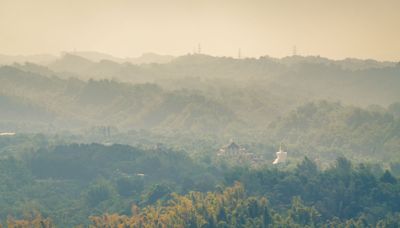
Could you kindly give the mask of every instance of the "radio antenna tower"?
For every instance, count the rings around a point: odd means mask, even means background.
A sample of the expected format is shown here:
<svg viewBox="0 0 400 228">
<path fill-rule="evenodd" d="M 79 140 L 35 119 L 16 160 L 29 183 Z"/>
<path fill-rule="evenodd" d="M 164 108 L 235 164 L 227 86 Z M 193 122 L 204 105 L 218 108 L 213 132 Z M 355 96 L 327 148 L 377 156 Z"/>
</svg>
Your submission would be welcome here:
<svg viewBox="0 0 400 228">
<path fill-rule="evenodd" d="M 240 47 L 238 50 L 238 59 L 241 59 L 242 58 L 241 49 Z"/>
<path fill-rule="evenodd" d="M 201 54 L 201 50 L 202 52 L 201 48 L 201 44 L 199 42 L 198 47 L 198 54 Z"/>
<path fill-rule="evenodd" d="M 293 51 L 292 55 L 295 56 L 297 55 L 297 48 L 295 44 L 293 47 Z"/>
</svg>

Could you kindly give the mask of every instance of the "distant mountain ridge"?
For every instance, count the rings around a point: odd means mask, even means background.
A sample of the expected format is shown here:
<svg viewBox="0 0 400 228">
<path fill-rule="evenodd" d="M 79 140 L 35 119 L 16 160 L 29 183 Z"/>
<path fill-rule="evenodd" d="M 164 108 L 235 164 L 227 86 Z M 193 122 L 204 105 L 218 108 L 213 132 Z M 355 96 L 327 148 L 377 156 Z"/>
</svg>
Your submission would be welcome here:
<svg viewBox="0 0 400 228">
<path fill-rule="evenodd" d="M 281 97 L 284 92 L 289 99 L 328 99 L 334 101 L 342 101 L 350 104 L 366 106 L 373 104 L 378 104 L 386 106 L 400 100 L 400 93 L 398 89 L 400 85 L 400 65 L 394 62 L 380 62 L 373 60 L 358 60 L 354 59 L 332 60 L 316 56 L 294 56 L 278 59 L 269 57 L 238 59 L 223 57 L 217 57 L 199 54 L 192 54 L 173 58 L 168 63 L 148 64 L 134 64 L 126 62 L 122 63 L 114 61 L 112 57 L 98 53 L 88 52 L 81 54 L 87 56 L 92 55 L 93 60 L 102 58 L 104 59 L 97 62 L 72 53 L 67 53 L 47 65 L 23 64 L 13 65 L 22 70 L 48 76 L 52 75 L 65 79 L 71 77 L 87 80 L 113 79 L 124 82 L 133 83 L 155 83 L 170 90 L 182 89 L 199 90 L 209 94 L 211 86 L 220 89 L 224 87 L 260 87 L 266 94 Z"/>
<path fill-rule="evenodd" d="M 175 57 L 171 55 L 164 55 L 148 52 L 141 55 L 137 57 L 131 57 L 125 58 L 117 57 L 107 54 L 98 52 L 88 51 L 76 51 L 74 52 L 67 52 L 63 54 L 65 54 L 76 55 L 94 62 L 99 62 L 103 60 L 114 61 L 112 62 L 121 63 L 143 64 L 157 63 L 161 64 L 171 62 Z"/>
<path fill-rule="evenodd" d="M 107 79 L 99 80 L 81 80 L 75 77 L 61 78 L 59 73 L 33 65 L 0 66 L 0 130 L 6 132 L 49 132 L 56 133 L 62 131 L 80 132 L 98 126 L 109 126 L 122 132 L 139 131 L 144 130 L 156 135 L 176 137 L 192 136 L 197 139 L 208 138 L 216 139 L 237 137 L 244 141 L 271 144 L 284 141 L 297 150 L 292 152 L 293 156 L 308 153 L 314 157 L 319 156 L 328 160 L 347 153 L 354 155 L 365 154 L 380 160 L 395 156 L 400 146 L 399 123 L 400 97 L 399 93 L 400 67 L 390 67 L 353 71 L 330 65 L 320 64 L 301 64 L 294 68 L 281 68 L 281 65 L 266 66 L 281 73 L 269 77 L 262 74 L 264 65 L 259 65 L 249 78 L 240 75 L 252 67 L 253 61 L 212 58 L 200 55 L 197 64 L 189 65 L 180 61 L 187 61 L 198 57 L 189 55 L 188 59 L 181 59 L 169 64 L 144 66 L 128 65 L 130 69 L 135 69 L 138 75 L 145 71 L 144 77 L 153 76 L 148 72 L 164 73 L 159 77 L 167 77 L 166 69 L 171 68 L 169 73 L 176 72 L 196 72 L 197 67 L 210 66 L 199 73 L 226 72 L 236 72 L 231 80 L 228 75 L 206 75 L 210 78 L 191 77 L 170 79 L 170 87 L 165 83 L 130 83 Z M 71 63 L 88 63 L 89 70 L 93 62 L 81 57 L 71 56 Z M 361 99 L 366 105 L 370 104 L 367 109 L 348 104 Z M 331 98 L 321 102 L 317 101 L 325 98 Z"/>
<path fill-rule="evenodd" d="M 74 78 L 64 79 L 52 76 L 49 77 L 30 72 L 23 71 L 13 66 L 0 67 L 0 109 L 8 110 L 1 121 L 5 121 L 9 119 L 18 123 L 41 123 L 45 125 L 51 125 L 60 129 L 80 128 L 89 127 L 93 125 L 106 124 L 128 129 L 157 129 L 161 131 L 176 129 L 198 132 L 222 131 L 235 117 L 229 109 L 217 101 L 205 97 L 194 92 L 182 91 L 167 91 L 154 84 L 140 84 L 134 85 L 107 80 L 90 80 L 86 82 Z M 25 110 L 23 116 L 11 114 L 18 113 L 18 110 Z M 43 118 L 35 118 L 39 112 L 50 114 L 42 114 Z M 51 114 L 52 118 L 45 118 Z"/>
<path fill-rule="evenodd" d="M 393 63 L 382 63 L 371 60 L 349 60 L 337 61 L 319 57 L 311 57 L 295 56 L 279 59 L 269 57 L 240 59 L 194 54 L 177 57 L 167 63 L 137 65 L 130 63 L 120 63 L 107 59 L 96 62 L 81 56 L 67 53 L 47 65 L 29 63 L 0 67 L 0 94 L 9 97 L 25 98 L 35 106 L 43 107 L 55 116 L 54 120 L 60 127 L 67 123 L 75 123 L 79 126 L 104 123 L 128 128 L 140 128 L 164 130 L 181 129 L 188 131 L 214 132 L 227 131 L 235 132 L 239 129 L 257 129 L 268 125 L 271 121 L 302 104 L 316 100 L 340 101 L 347 105 L 366 106 L 374 104 L 386 107 L 393 103 L 400 102 L 400 65 Z M 98 53 L 91 53 L 99 58 L 104 58 Z"/>
<path fill-rule="evenodd" d="M 125 58 L 116 57 L 112 55 L 104 53 L 92 51 L 74 51 L 70 52 L 64 52 L 59 56 L 47 54 L 33 55 L 8 55 L 0 54 L 0 65 L 11 65 L 15 63 L 20 64 L 28 63 L 32 63 L 40 65 L 47 65 L 51 64 L 56 61 L 60 61 L 63 57 L 68 56 L 78 56 L 93 62 L 107 61 L 111 61 L 117 63 L 145 64 L 158 63 L 160 64 L 167 63 L 173 60 L 175 57 L 171 55 L 164 55 L 148 52 L 141 55 L 137 57 L 133 57 Z"/>
<path fill-rule="evenodd" d="M 47 54 L 35 55 L 6 55 L 0 54 L 0 65 L 10 65 L 16 63 L 23 63 L 28 62 L 37 64 L 42 65 L 46 65 L 58 58 L 57 57 L 57 56 Z"/>
</svg>

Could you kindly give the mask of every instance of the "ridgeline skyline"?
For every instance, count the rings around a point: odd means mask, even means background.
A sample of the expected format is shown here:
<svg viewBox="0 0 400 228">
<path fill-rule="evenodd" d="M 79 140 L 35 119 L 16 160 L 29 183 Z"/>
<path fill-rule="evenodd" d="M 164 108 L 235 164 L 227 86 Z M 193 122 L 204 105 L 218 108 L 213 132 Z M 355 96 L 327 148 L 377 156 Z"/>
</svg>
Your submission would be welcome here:
<svg viewBox="0 0 400 228">
<path fill-rule="evenodd" d="M 318 1 L 314 0 L 298 1 L 256 1 L 249 2 L 237 0 L 233 1 L 186 1 L 174 0 L 166 2 L 154 0 L 146 1 L 132 1 L 122 0 L 110 1 L 102 0 L 72 1 L 60 0 L 56 1 L 44 0 L 29 2 L 18 0 L 4 0 L 0 5 L 0 53 L 8 55 L 26 55 L 46 53 L 55 54 L 65 51 L 70 52 L 74 50 L 82 51 L 93 50 L 121 57 L 138 56 L 142 53 L 151 52 L 178 56 L 193 52 L 201 44 L 202 53 L 211 55 L 236 57 L 240 48 L 242 57 L 257 57 L 267 55 L 279 58 L 292 55 L 294 45 L 299 55 L 323 56 L 332 59 L 356 58 L 363 59 L 374 59 L 382 61 L 400 61 L 400 15 L 396 12 L 400 7 L 400 2 L 395 0 L 377 1 L 373 0 L 369 1 Z"/>
</svg>

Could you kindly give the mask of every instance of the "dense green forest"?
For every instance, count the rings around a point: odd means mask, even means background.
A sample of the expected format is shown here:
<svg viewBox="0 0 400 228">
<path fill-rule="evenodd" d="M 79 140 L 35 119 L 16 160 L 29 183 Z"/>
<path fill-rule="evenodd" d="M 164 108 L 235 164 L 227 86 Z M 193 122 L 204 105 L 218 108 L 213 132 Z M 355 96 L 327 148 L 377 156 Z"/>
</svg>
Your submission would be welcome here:
<svg viewBox="0 0 400 228">
<path fill-rule="evenodd" d="M 120 59 L 98 53 L 68 53 L 59 58 L 42 56 L 46 63 L 12 63 L 3 57 L 8 65 L 0 67 L 0 224 L 9 227 L 396 227 L 400 225 L 400 67 L 397 63 L 355 59 L 333 60 L 318 57 L 295 56 L 278 59 L 268 57 L 239 59 L 193 54 L 178 57 L 149 55 L 136 59 Z M 286 161 L 273 166 L 277 150 L 288 152 Z"/>
<path fill-rule="evenodd" d="M 154 224 L 166 224 L 185 227 L 190 226 L 197 227 L 262 226 L 274 225 L 283 226 L 290 224 L 317 226 L 334 223 L 339 224 L 383 224 L 396 222 L 400 211 L 400 183 L 398 177 L 400 173 L 400 164 L 393 164 L 387 169 L 378 164 L 353 164 L 345 158 L 339 158 L 328 168 L 321 170 L 316 163 L 306 157 L 293 168 L 283 165 L 279 167 L 268 165 L 255 169 L 241 166 L 227 166 L 225 163 L 191 159 L 185 151 L 178 152 L 165 149 L 143 149 L 122 145 L 107 146 L 99 144 L 68 144 L 38 149 L 20 159 L 10 157 L 1 159 L 0 166 L 1 174 L 0 215 L 2 221 L 28 219 L 40 212 L 43 217 L 48 217 L 60 227 L 69 227 L 81 224 L 85 225 L 105 223 L 141 224 L 154 228 Z M 116 217 L 109 219 L 101 216 L 106 213 Z"/>
<path fill-rule="evenodd" d="M 373 1 L 319 0 L 167 0 L 0 0 L 0 228 L 364 228 L 400 228 L 400 0 Z"/>
</svg>

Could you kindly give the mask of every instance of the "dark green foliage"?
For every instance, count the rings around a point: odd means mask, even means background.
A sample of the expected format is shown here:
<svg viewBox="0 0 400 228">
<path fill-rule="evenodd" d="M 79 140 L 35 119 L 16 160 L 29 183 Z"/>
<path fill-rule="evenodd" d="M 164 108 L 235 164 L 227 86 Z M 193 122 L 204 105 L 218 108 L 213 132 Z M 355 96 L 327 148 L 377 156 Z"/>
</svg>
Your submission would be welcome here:
<svg viewBox="0 0 400 228">
<path fill-rule="evenodd" d="M 143 178 L 139 177 L 121 177 L 116 181 L 116 185 L 118 192 L 121 196 L 127 197 L 131 196 L 135 193 L 141 193 L 143 190 L 144 186 L 144 182 Z"/>
<path fill-rule="evenodd" d="M 298 224 L 302 226 L 310 226 L 312 227 L 319 223 L 319 216 L 320 218 L 319 212 L 312 207 L 307 207 L 303 205 L 303 203 L 300 198 L 294 196 L 291 207 L 288 212 L 288 214 L 293 223 Z"/>
<path fill-rule="evenodd" d="M 382 177 L 380 179 L 381 182 L 392 184 L 396 184 L 397 183 L 397 179 L 394 177 L 392 175 L 388 170 L 386 170 Z"/>
<path fill-rule="evenodd" d="M 374 165 L 352 164 L 347 158 L 339 157 L 334 165 L 322 171 L 318 167 L 316 163 L 307 157 L 293 169 L 269 168 L 252 169 L 243 167 L 231 167 L 223 166 L 224 173 L 217 163 L 204 165 L 181 152 L 176 152 L 163 148 L 147 150 L 121 145 L 106 146 L 98 144 L 71 144 L 35 151 L 22 160 L 12 159 L 0 159 L 0 201 L 4 206 L 0 212 L 0 217 L 5 218 L 9 213 L 21 215 L 25 209 L 40 210 L 44 215 L 52 217 L 57 224 L 69 226 L 87 222 L 87 216 L 106 212 L 129 213 L 132 203 L 142 206 L 153 205 L 158 201 L 162 204 L 173 197 L 176 192 L 186 193 L 194 190 L 204 192 L 216 189 L 219 194 L 224 191 L 220 184 L 232 184 L 236 181 L 243 182 L 245 192 L 237 191 L 232 195 L 233 199 L 243 194 L 250 196 L 235 212 L 228 208 L 216 208 L 213 215 L 205 214 L 205 218 L 212 227 L 218 226 L 223 227 L 234 221 L 244 227 L 253 227 L 262 224 L 280 224 L 284 226 L 317 226 L 330 223 L 359 225 L 365 223 L 372 224 L 383 223 L 391 224 L 394 220 L 388 215 L 400 212 L 400 188 L 398 179 L 389 172 L 375 172 Z M 270 206 L 266 208 L 267 202 L 256 197 L 267 197 Z"/>
<path fill-rule="evenodd" d="M 336 217 L 340 219 L 351 219 L 363 214 L 367 215 L 368 222 L 375 222 L 388 212 L 399 212 L 400 189 L 396 178 L 387 171 L 381 176 L 375 176 L 370 167 L 362 164 L 354 168 L 350 161 L 344 158 L 338 158 L 336 164 L 332 167 L 323 171 L 319 170 L 315 163 L 306 158 L 292 171 L 284 171 L 267 169 L 242 171 L 239 175 L 235 170 L 231 170 L 235 174 L 234 178 L 230 173 L 226 175 L 229 181 L 241 181 L 247 190 L 248 194 L 264 195 L 268 198 L 272 206 L 278 208 L 289 208 L 291 205 L 299 208 L 301 203 L 298 199 L 291 202 L 292 197 L 300 196 L 304 200 L 304 204 L 314 207 L 314 210 L 319 211 L 314 215 L 324 221 L 330 220 Z M 303 215 L 306 217 L 295 218 L 297 223 L 311 221 L 310 215 Z M 292 208 L 294 210 L 301 211 L 301 209 Z M 383 214 L 378 211 L 385 211 Z"/>
<path fill-rule="evenodd" d="M 143 196 L 142 202 L 145 204 L 152 204 L 156 202 L 158 200 L 162 199 L 164 200 L 169 198 L 169 194 L 173 193 L 172 192 L 170 188 L 167 184 L 156 184 L 150 188 L 146 195 Z"/>
<path fill-rule="evenodd" d="M 94 207 L 98 205 L 100 203 L 111 198 L 113 193 L 112 185 L 106 181 L 102 181 L 89 186 L 89 188 L 86 194 L 86 199 L 89 206 Z"/>
<path fill-rule="evenodd" d="M 53 150 L 49 151 L 45 150 L 38 151 L 38 153 L 31 159 L 30 164 L 33 174 L 39 178 L 73 179 L 84 180 L 90 180 L 100 176 L 108 176 L 112 174 L 118 166 L 116 166 L 115 162 L 134 161 L 138 156 L 143 155 L 143 151 L 127 146 L 119 145 L 115 145 L 111 147 L 107 147 L 99 144 L 85 145 L 71 144 L 73 145 L 58 146 Z"/>
<path fill-rule="evenodd" d="M 26 208 L 33 210 L 40 210 L 43 214 L 51 216 L 59 225 L 66 226 L 83 223 L 89 215 L 104 211 L 115 212 L 123 212 L 130 211 L 130 205 L 134 202 L 144 204 L 154 203 L 159 199 L 167 199 L 170 193 L 193 190 L 200 186 L 205 191 L 212 190 L 219 177 L 208 173 L 207 169 L 194 161 L 182 152 L 177 152 L 166 149 L 146 150 L 123 145 L 79 144 L 48 146 L 49 142 L 43 142 L 45 147 L 37 151 L 33 151 L 19 159 L 0 159 L 0 202 L 2 206 L 0 213 L 0 219 L 4 219 L 10 214 L 22 215 Z M 12 139 L 0 138 L 5 148 L 11 148 L 14 139 L 19 143 L 31 138 L 18 136 Z M 165 181 L 169 184 L 158 184 Z M 187 185 L 188 180 L 191 184 Z M 210 183 L 206 185 L 202 183 Z"/>
</svg>

